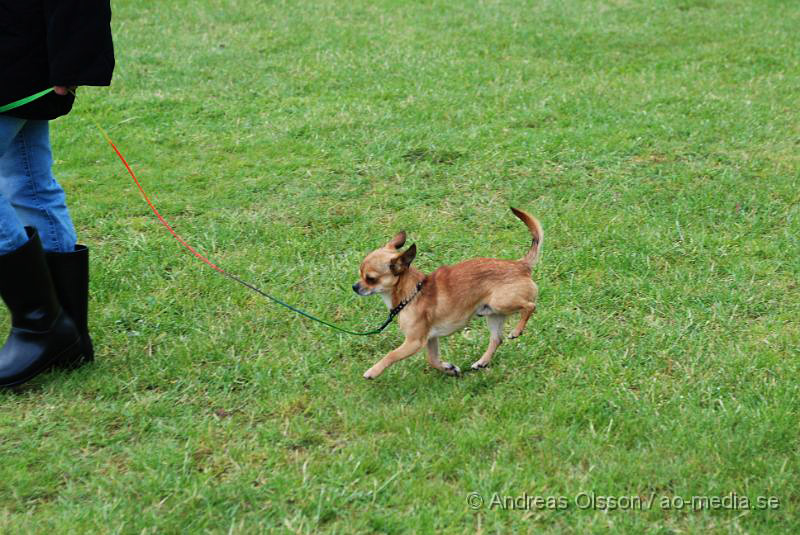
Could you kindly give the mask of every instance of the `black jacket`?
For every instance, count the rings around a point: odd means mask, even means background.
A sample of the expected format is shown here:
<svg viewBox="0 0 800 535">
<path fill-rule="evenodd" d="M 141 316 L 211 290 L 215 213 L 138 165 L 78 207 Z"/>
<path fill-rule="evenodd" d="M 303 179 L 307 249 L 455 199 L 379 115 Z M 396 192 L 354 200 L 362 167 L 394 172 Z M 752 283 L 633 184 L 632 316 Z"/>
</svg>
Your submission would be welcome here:
<svg viewBox="0 0 800 535">
<path fill-rule="evenodd" d="M 110 0 L 0 0 L 0 107 L 54 86 L 106 86 L 110 84 L 114 65 L 114 58 L 110 24 L 111 15 Z M 52 92 L 32 102 L 9 111 L 5 115 L 29 119 L 53 119 L 69 112 L 74 99 L 73 95 L 59 96 Z"/>
</svg>

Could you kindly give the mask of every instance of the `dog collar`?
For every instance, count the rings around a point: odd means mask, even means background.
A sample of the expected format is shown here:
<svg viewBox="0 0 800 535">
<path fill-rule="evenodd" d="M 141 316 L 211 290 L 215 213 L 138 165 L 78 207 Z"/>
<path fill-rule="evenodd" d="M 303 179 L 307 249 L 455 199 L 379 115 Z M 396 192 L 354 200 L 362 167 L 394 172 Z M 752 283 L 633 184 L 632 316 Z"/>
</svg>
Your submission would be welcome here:
<svg viewBox="0 0 800 535">
<path fill-rule="evenodd" d="M 391 321 L 395 317 L 418 295 L 422 288 L 424 284 L 426 279 L 421 279 L 417 284 L 413 293 L 404 299 L 395 307 L 390 311 L 389 316 L 387 323 Z"/>
</svg>

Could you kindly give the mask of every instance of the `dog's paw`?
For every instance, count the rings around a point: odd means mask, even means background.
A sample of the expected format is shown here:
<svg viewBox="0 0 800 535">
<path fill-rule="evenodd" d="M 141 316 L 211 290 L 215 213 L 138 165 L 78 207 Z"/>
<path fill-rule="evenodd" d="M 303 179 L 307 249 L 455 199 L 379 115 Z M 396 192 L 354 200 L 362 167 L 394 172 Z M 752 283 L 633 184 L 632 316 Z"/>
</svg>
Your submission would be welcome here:
<svg viewBox="0 0 800 535">
<path fill-rule="evenodd" d="M 379 373 L 377 372 L 372 368 L 368 369 L 363 375 L 364 378 L 370 380 L 375 378 L 378 377 Z"/>
<path fill-rule="evenodd" d="M 478 360 L 471 365 L 471 369 L 474 370 L 479 370 L 484 369 L 488 367 L 488 363 L 483 363 L 479 360 Z"/>
<path fill-rule="evenodd" d="M 522 333 L 516 333 L 513 332 L 507 337 L 510 341 L 511 340 L 518 338 Z"/>
<path fill-rule="evenodd" d="M 443 372 L 448 375 L 455 376 L 460 376 L 461 371 L 458 367 L 448 362 L 443 362 Z"/>
</svg>

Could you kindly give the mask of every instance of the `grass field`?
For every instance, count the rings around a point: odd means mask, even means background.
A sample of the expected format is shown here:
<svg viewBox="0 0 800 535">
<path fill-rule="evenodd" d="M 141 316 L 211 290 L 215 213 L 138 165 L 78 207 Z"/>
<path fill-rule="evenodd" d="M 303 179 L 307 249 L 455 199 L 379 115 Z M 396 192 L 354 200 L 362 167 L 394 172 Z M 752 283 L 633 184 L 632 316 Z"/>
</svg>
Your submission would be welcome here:
<svg viewBox="0 0 800 535">
<path fill-rule="evenodd" d="M 800 278 L 800 92 L 798 87 L 800 3 L 762 0 L 446 1 L 114 1 L 117 68 L 111 89 L 82 88 L 73 113 L 52 124 L 56 171 L 68 193 L 79 236 L 92 250 L 92 326 L 98 361 L 73 373 L 49 373 L 16 392 L 0 391 L 0 533 L 587 533 L 684 534 L 797 533 L 800 522 L 799 410 Z M 189 241 L 225 268 L 316 314 L 355 329 L 373 328 L 387 315 L 379 299 L 359 299 L 351 290 L 362 256 L 403 228 L 419 249 L 416 266 L 426 271 L 473 256 L 521 257 L 530 237 L 507 206 L 523 207 L 541 219 L 545 234 L 542 260 L 533 274 L 541 289 L 538 311 L 521 338 L 502 345 L 490 369 L 453 379 L 428 368 L 422 353 L 398 364 L 370 383 L 361 374 L 403 338 L 394 326 L 374 338 L 345 336 L 287 312 L 219 276 L 183 251 L 159 225 L 88 117 L 96 117 L 123 151 L 162 212 Z M 443 358 L 465 368 L 483 352 L 489 336 L 482 319 L 444 341 Z M 738 509 L 699 510 L 691 497 L 734 498 Z M 774 500 L 764 509 L 743 509 L 741 498 Z"/>
</svg>

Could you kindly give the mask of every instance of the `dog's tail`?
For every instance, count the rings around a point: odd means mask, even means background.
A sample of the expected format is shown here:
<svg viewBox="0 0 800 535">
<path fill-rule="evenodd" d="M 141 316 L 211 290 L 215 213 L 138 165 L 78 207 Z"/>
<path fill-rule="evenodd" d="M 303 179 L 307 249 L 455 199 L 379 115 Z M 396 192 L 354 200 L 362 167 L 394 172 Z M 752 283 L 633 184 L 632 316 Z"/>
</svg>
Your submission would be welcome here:
<svg viewBox="0 0 800 535">
<path fill-rule="evenodd" d="M 511 211 L 527 226 L 532 236 L 532 242 L 531 247 L 527 254 L 520 261 L 524 263 L 531 269 L 538 261 L 542 244 L 543 234 L 542 227 L 537 219 L 525 211 L 510 207 Z"/>
</svg>

